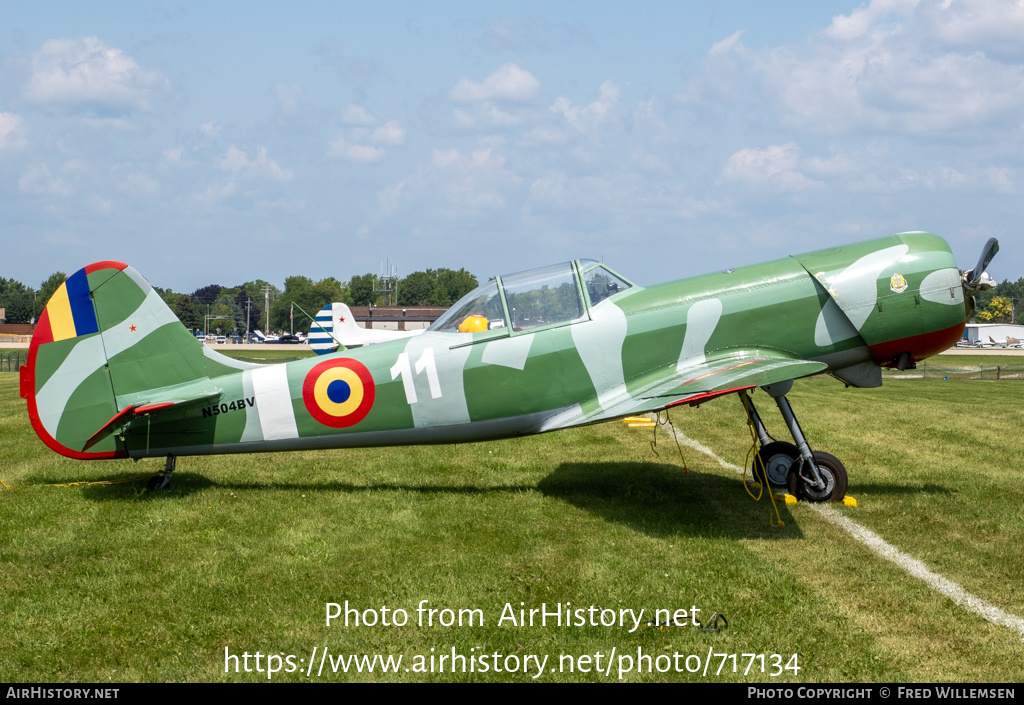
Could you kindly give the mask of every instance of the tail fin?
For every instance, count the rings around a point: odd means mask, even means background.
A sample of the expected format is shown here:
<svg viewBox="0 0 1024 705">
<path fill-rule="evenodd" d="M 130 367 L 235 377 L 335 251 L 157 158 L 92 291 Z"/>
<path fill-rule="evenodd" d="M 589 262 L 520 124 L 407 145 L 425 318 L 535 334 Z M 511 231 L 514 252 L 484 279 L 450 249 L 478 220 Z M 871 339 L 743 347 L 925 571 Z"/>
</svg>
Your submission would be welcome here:
<svg viewBox="0 0 1024 705">
<path fill-rule="evenodd" d="M 33 336 L 26 367 L 22 368 L 21 394 L 27 401 L 30 418 L 37 435 L 53 450 L 72 458 L 89 459 L 127 457 L 127 449 L 113 431 L 135 414 L 220 395 L 208 377 L 239 367 L 201 345 L 185 328 L 148 283 L 132 268 L 117 261 L 103 261 L 88 266 L 71 275 L 51 297 L 40 317 Z"/>
<path fill-rule="evenodd" d="M 347 304 L 343 303 L 333 304 L 335 317 L 334 322 L 336 330 L 336 334 L 339 339 L 362 332 L 356 322 L 355 318 Z"/>
<path fill-rule="evenodd" d="M 348 306 L 343 303 L 336 302 L 327 305 L 319 311 L 310 327 L 309 343 L 312 350 L 321 355 L 345 348 L 340 344 L 342 339 L 360 331 Z"/>
<path fill-rule="evenodd" d="M 334 335 L 334 322 L 333 307 L 340 304 L 327 304 L 317 313 L 313 322 L 311 323 L 308 340 L 310 348 L 319 355 L 331 353 L 339 348 L 339 344 Z"/>
</svg>

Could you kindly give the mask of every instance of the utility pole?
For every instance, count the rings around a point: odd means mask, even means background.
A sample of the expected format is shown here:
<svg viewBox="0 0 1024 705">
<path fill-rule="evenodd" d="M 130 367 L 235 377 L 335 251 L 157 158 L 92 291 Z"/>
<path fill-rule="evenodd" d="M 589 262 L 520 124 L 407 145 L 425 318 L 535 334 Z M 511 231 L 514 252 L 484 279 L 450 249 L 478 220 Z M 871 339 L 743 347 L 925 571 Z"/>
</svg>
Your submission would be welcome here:
<svg viewBox="0 0 1024 705">
<path fill-rule="evenodd" d="M 246 309 L 247 313 L 246 324 L 246 329 L 245 342 L 248 343 L 249 341 L 250 315 L 251 317 L 251 297 L 247 297 L 247 305 Z"/>
<path fill-rule="evenodd" d="M 266 336 L 271 334 L 269 323 L 269 306 L 270 290 L 271 288 L 269 284 L 264 287 L 265 299 L 266 323 Z"/>
</svg>

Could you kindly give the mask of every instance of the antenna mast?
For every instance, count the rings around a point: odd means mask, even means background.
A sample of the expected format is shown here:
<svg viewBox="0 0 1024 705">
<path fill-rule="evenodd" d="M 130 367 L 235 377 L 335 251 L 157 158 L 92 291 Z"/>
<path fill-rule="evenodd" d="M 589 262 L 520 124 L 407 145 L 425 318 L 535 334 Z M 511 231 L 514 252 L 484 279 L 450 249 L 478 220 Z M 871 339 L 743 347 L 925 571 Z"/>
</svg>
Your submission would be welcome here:
<svg viewBox="0 0 1024 705">
<path fill-rule="evenodd" d="M 389 259 L 385 263 L 381 263 L 381 274 L 375 282 L 373 289 L 375 293 L 380 293 L 385 306 L 397 305 L 397 294 L 399 278 L 397 265 L 391 265 Z"/>
</svg>

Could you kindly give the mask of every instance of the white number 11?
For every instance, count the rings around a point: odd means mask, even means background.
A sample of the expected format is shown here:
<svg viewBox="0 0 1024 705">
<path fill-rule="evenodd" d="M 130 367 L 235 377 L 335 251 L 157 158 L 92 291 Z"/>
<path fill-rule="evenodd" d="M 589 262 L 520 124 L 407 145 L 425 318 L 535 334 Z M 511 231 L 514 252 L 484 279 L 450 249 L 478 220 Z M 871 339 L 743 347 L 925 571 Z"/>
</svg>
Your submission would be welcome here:
<svg viewBox="0 0 1024 705">
<path fill-rule="evenodd" d="M 403 352 L 399 356 L 395 365 L 390 369 L 392 381 L 401 376 L 408 404 L 412 404 L 418 402 L 413 376 L 413 372 L 408 354 Z M 436 399 L 442 396 L 439 378 L 436 367 L 433 350 L 432 348 L 426 348 L 415 364 L 415 373 L 419 374 L 426 371 L 430 390 L 431 398 Z"/>
</svg>

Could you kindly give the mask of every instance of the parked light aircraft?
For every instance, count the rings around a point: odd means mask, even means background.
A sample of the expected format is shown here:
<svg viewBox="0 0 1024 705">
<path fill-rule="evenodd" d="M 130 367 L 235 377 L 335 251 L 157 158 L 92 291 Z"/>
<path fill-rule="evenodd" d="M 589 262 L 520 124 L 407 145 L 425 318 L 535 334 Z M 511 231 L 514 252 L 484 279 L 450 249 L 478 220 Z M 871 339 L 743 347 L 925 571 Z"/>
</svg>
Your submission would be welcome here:
<svg viewBox="0 0 1024 705">
<path fill-rule="evenodd" d="M 995 340 L 992 336 L 988 336 L 989 340 L 988 346 L 1002 347 L 1005 348 L 1010 347 L 1012 348 L 1021 347 L 1021 342 L 1018 338 L 1010 337 L 1009 336 L 1001 340 Z"/>
<path fill-rule="evenodd" d="M 252 332 L 257 342 L 262 343 L 280 343 L 280 337 L 276 335 L 269 335 L 263 334 L 261 330 L 257 329 Z"/>
<path fill-rule="evenodd" d="M 358 326 L 347 304 L 336 302 L 326 306 L 318 312 L 310 328 L 309 340 L 310 348 L 320 356 L 337 351 L 339 347 L 350 348 L 401 339 L 420 334 L 423 330 L 396 331 L 379 329 L 365 329 Z"/>
<path fill-rule="evenodd" d="M 539 433 L 738 394 L 758 432 L 767 480 L 811 501 L 841 500 L 847 488 L 847 471 L 835 456 L 811 449 L 786 397 L 795 379 L 826 373 L 853 387 L 879 387 L 882 367 L 907 368 L 959 341 L 987 266 L 999 247 L 990 239 L 977 265 L 961 277 L 947 243 L 933 234 L 906 233 L 643 288 L 596 261 L 578 260 L 492 279 L 460 300 L 422 335 L 287 363 L 261 366 L 230 359 L 197 342 L 136 270 L 118 261 L 95 262 L 70 276 L 48 302 L 38 324 L 20 382 L 34 430 L 53 451 L 78 459 L 166 457 L 167 463 L 155 486 L 167 486 L 176 456 L 475 441 Z M 749 391 L 759 386 L 775 399 L 795 443 L 773 441 L 760 418 Z"/>
<path fill-rule="evenodd" d="M 260 329 L 255 329 L 252 334 L 257 343 L 268 344 L 303 343 L 307 342 L 305 335 L 300 332 L 296 334 L 291 334 L 275 335 L 277 334 L 265 335 Z"/>
</svg>

